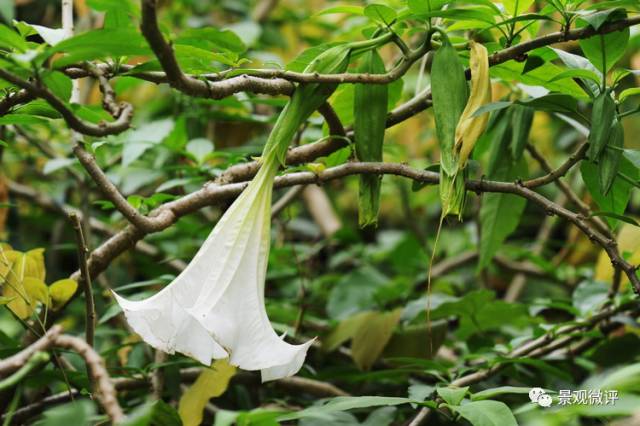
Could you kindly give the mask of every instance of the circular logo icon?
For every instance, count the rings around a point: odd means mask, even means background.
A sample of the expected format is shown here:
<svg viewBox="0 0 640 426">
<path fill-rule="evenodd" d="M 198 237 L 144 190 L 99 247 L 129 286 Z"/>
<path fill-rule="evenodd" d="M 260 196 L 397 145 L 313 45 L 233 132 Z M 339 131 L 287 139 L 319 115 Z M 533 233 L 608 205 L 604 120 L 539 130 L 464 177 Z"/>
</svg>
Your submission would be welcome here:
<svg viewBox="0 0 640 426">
<path fill-rule="evenodd" d="M 541 396 L 545 394 L 545 392 L 542 388 L 538 387 L 533 387 L 529 392 L 529 397 L 531 401 L 532 402 L 537 403 L 540 397 Z"/>
<path fill-rule="evenodd" d="M 552 399 L 550 395 L 546 394 L 543 394 L 539 396 L 537 402 L 541 407 L 550 407 L 552 404 Z"/>
</svg>

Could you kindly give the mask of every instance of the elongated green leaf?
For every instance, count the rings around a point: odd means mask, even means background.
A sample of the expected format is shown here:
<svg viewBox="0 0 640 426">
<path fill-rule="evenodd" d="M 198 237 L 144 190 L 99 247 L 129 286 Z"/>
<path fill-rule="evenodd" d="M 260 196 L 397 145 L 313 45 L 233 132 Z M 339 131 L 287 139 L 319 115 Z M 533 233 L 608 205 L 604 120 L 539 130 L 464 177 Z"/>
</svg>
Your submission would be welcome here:
<svg viewBox="0 0 640 426">
<path fill-rule="evenodd" d="M 413 402 L 410 399 L 397 397 L 365 396 L 357 397 L 338 397 L 323 401 L 320 405 L 314 406 L 308 408 L 294 413 L 279 416 L 277 421 L 281 422 L 306 418 L 326 418 L 332 413 L 354 409 L 361 408 L 384 406 L 393 406 Z"/>
<path fill-rule="evenodd" d="M 603 151 L 599 161 L 600 190 L 604 195 L 608 194 L 612 184 L 618 172 L 619 164 L 623 154 L 624 136 L 624 129 L 621 123 L 616 118 L 610 129 L 609 134 L 609 140 L 606 147 Z"/>
<path fill-rule="evenodd" d="M 471 395 L 471 400 L 476 401 L 488 399 L 492 398 L 496 396 L 508 394 L 527 394 L 531 391 L 531 387 L 524 387 L 504 386 L 492 388 L 477 392 Z"/>
<path fill-rule="evenodd" d="M 382 161 L 382 150 L 386 125 L 386 120 L 388 100 L 388 87 L 385 85 L 355 84 L 353 108 L 356 153 L 360 161 L 370 161 L 375 162 Z M 359 198 L 359 223 L 361 227 L 377 224 L 379 205 L 381 177 L 376 175 L 364 175 L 360 177 Z M 384 62 L 374 49 L 364 54 L 358 73 L 381 74 L 385 72 Z"/>
<path fill-rule="evenodd" d="M 606 92 L 599 95 L 594 102 L 592 110 L 591 121 L 591 128 L 588 140 L 590 145 L 588 151 L 588 155 L 591 160 L 595 161 L 599 159 L 600 155 L 606 146 L 609 139 L 610 132 L 614 121 L 616 112 L 615 107 L 615 102 L 607 91 Z"/>
<path fill-rule="evenodd" d="M 534 110 L 532 107 L 523 105 L 513 105 L 512 122 L 512 131 L 511 150 L 513 159 L 518 160 L 521 158 L 528 140 L 529 135 L 533 121 L 534 115 Z"/>
</svg>

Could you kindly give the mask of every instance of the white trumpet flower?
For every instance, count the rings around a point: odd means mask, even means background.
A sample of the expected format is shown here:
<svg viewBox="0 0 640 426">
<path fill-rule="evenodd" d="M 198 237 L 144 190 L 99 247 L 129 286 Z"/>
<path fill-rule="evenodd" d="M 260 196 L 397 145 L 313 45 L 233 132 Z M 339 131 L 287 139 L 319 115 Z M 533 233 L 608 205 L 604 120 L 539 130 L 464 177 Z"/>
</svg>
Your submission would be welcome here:
<svg viewBox="0 0 640 426">
<path fill-rule="evenodd" d="M 262 380 L 267 381 L 295 374 L 301 367 L 312 341 L 299 345 L 291 345 L 282 340 L 271 327 L 264 305 L 264 287 L 270 241 L 270 217 L 273 181 L 278 167 L 275 157 L 264 163 L 256 176 L 220 220 L 186 269 L 170 284 L 154 296 L 141 301 L 131 301 L 115 295 L 131 327 L 151 346 L 169 353 L 180 352 L 210 366 L 213 359 L 229 358 L 230 363 L 246 370 L 261 370 Z"/>
<path fill-rule="evenodd" d="M 264 289 L 270 241 L 270 226 L 272 187 L 279 165 L 283 163 L 287 148 L 298 128 L 331 94 L 336 85 L 309 84 L 298 87 L 276 122 L 263 151 L 262 165 L 257 175 L 221 218 L 194 258 L 183 272 L 171 283 L 157 294 L 143 301 L 131 301 L 114 294 L 132 328 L 151 346 L 169 353 L 181 352 L 209 366 L 213 359 L 229 358 L 230 364 L 245 370 L 261 370 L 263 382 L 293 375 L 301 368 L 312 340 L 300 345 L 290 345 L 278 336 L 271 326 L 265 310 Z M 339 73 L 345 71 L 348 65 L 351 48 L 344 45 L 331 48 L 321 54 L 307 67 L 306 72 Z"/>
</svg>

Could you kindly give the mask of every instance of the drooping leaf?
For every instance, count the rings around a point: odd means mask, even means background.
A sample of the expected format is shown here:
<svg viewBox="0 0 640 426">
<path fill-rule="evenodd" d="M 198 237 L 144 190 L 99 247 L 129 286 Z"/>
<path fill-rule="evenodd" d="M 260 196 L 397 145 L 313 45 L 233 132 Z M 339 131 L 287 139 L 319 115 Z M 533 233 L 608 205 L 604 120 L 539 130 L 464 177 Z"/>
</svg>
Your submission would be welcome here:
<svg viewBox="0 0 640 426">
<path fill-rule="evenodd" d="M 368 161 L 377 162 L 382 161 L 382 150 L 386 126 L 386 121 L 388 98 L 388 85 L 356 84 L 354 91 L 353 110 L 356 153 L 360 161 Z M 376 225 L 378 216 L 381 181 L 381 177 L 376 175 L 364 175 L 360 177 L 359 194 L 359 223 L 361 227 L 369 225 Z M 381 74 L 385 72 L 385 65 L 377 51 L 372 50 L 364 54 L 358 73 Z"/>
<path fill-rule="evenodd" d="M 204 368 L 194 383 L 185 391 L 180 399 L 178 411 L 184 426 L 196 426 L 200 425 L 202 421 L 204 408 L 210 399 L 222 395 L 227 389 L 230 381 L 236 372 L 236 367 L 230 365 L 226 359 L 214 361 L 211 368 Z"/>
<path fill-rule="evenodd" d="M 597 97 L 593 104 L 591 119 L 591 128 L 588 140 L 590 145 L 588 152 L 589 158 L 593 161 L 597 161 L 605 148 L 609 139 L 610 134 L 616 115 L 615 103 L 609 92 L 604 92 Z"/>
</svg>

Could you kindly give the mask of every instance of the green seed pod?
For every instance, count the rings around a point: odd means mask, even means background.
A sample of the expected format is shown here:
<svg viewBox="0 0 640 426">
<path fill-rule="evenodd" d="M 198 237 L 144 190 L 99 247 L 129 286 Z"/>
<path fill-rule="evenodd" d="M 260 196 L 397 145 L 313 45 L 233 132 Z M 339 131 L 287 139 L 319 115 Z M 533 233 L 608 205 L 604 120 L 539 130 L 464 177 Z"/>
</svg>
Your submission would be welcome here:
<svg viewBox="0 0 640 426">
<path fill-rule="evenodd" d="M 382 161 L 382 150 L 386 125 L 388 94 L 388 85 L 366 84 L 356 84 L 354 92 L 354 125 L 356 154 L 360 161 L 375 162 Z M 359 192 L 359 223 L 361 227 L 369 225 L 376 225 L 378 216 L 381 181 L 381 177 L 376 175 L 362 175 L 360 179 Z M 363 55 L 362 62 L 357 71 L 361 73 L 382 74 L 386 72 L 384 63 L 377 51 L 371 50 Z"/>
<path fill-rule="evenodd" d="M 600 155 L 603 151 L 609 139 L 609 132 L 615 119 L 616 110 L 615 103 L 610 95 L 609 91 L 605 91 L 598 96 L 594 101 L 591 118 L 591 130 L 588 139 L 589 144 L 588 157 L 593 161 L 597 161 Z"/>
</svg>

